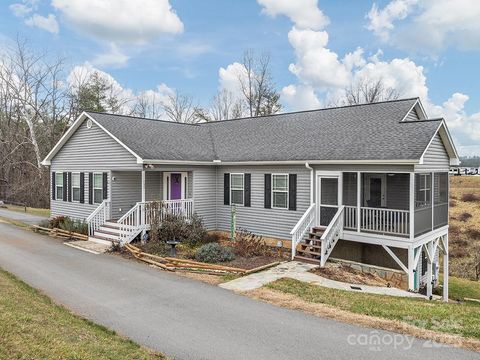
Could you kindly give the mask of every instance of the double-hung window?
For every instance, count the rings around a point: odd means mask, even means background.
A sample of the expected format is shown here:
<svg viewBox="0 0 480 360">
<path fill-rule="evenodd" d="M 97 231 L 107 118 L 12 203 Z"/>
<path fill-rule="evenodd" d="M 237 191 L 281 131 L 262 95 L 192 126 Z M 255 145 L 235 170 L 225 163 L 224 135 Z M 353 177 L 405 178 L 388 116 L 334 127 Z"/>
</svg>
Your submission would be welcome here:
<svg viewBox="0 0 480 360">
<path fill-rule="evenodd" d="M 63 200 L 63 185 L 64 187 L 63 180 L 63 173 L 61 172 L 56 172 L 55 175 L 55 180 L 56 198 L 58 200 Z"/>
<path fill-rule="evenodd" d="M 230 197 L 231 201 L 231 205 L 243 205 L 244 203 L 244 174 L 242 173 L 233 173 L 231 174 L 230 175 L 230 189 L 231 195 Z"/>
<path fill-rule="evenodd" d="M 103 199 L 103 174 L 101 173 L 94 173 L 93 176 L 93 197 L 94 203 L 102 203 Z"/>
<path fill-rule="evenodd" d="M 272 174 L 272 207 L 275 208 L 288 209 L 288 174 Z"/>
<path fill-rule="evenodd" d="M 72 173 L 72 175 L 71 180 L 72 178 L 71 188 L 72 200 L 75 202 L 80 202 L 80 173 Z"/>
<path fill-rule="evenodd" d="M 416 191 L 416 195 L 415 208 L 421 208 L 431 206 L 431 173 L 425 174 L 417 174 Z"/>
</svg>

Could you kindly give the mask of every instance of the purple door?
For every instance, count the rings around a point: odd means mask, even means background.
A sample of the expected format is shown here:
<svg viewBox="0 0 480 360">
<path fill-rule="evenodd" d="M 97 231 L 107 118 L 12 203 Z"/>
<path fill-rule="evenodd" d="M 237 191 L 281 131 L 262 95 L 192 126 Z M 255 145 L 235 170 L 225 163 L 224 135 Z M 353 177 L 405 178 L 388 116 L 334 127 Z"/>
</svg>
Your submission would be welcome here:
<svg viewBox="0 0 480 360">
<path fill-rule="evenodd" d="M 170 200 L 174 200 L 181 199 L 181 174 L 177 173 L 173 173 L 172 172 L 171 177 Z"/>
</svg>

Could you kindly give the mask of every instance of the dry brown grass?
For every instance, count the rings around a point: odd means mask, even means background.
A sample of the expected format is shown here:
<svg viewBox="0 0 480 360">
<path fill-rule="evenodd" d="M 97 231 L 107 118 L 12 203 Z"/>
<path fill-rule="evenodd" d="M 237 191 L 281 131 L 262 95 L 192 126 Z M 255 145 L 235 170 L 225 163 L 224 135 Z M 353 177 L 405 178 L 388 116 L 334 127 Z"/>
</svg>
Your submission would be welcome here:
<svg viewBox="0 0 480 360">
<path fill-rule="evenodd" d="M 450 208 L 450 225 L 449 234 L 450 262 L 450 273 L 455 276 L 473 279 L 476 277 L 475 270 L 475 264 L 480 256 L 480 203 L 474 199 L 480 199 L 480 176 L 456 176 L 450 178 L 450 202 L 454 201 L 456 205 Z"/>
<path fill-rule="evenodd" d="M 344 264 L 334 263 L 327 263 L 325 267 L 321 268 L 315 268 L 309 271 L 316 274 L 317 274 L 326 278 L 347 283 L 354 284 L 377 286 L 388 286 L 388 281 L 382 278 L 375 274 L 365 273 L 361 271 L 355 269 L 350 266 Z"/>
<path fill-rule="evenodd" d="M 305 301 L 294 295 L 266 288 L 260 288 L 243 294 L 253 298 L 279 306 L 300 311 L 320 317 L 328 318 L 360 326 L 381 329 L 409 335 L 422 339 L 432 340 L 436 342 L 458 347 L 460 347 L 475 351 L 480 351 L 480 340 L 469 339 L 456 335 L 447 334 L 420 328 L 400 321 L 387 319 L 354 313 L 331 306 L 319 303 L 314 303 Z"/>
</svg>

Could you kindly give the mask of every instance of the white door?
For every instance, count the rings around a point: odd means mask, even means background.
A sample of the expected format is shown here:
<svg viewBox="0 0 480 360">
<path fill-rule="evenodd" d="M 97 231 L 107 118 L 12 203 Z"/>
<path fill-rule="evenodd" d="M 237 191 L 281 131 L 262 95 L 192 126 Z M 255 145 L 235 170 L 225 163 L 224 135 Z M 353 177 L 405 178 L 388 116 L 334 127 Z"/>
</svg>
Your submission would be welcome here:
<svg viewBox="0 0 480 360">
<path fill-rule="evenodd" d="M 340 175 L 322 175 L 317 175 L 317 224 L 321 226 L 328 226 L 335 215 L 341 202 L 340 181 Z"/>
</svg>

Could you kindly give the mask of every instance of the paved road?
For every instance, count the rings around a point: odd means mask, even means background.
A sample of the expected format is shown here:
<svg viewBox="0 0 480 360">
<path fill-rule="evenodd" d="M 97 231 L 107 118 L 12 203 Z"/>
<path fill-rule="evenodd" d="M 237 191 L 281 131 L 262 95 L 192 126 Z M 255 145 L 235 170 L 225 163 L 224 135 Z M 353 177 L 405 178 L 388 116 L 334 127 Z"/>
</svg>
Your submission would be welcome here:
<svg viewBox="0 0 480 360">
<path fill-rule="evenodd" d="M 407 346 L 405 338 L 397 334 L 381 332 L 316 317 L 256 301 L 220 288 L 153 269 L 138 263 L 107 254 L 93 255 L 65 246 L 58 240 L 19 229 L 10 224 L 0 223 L 0 266 L 18 276 L 31 285 L 42 290 L 56 301 L 65 305 L 77 313 L 115 330 L 139 343 L 180 359 L 370 359 L 416 359 L 420 358 L 451 359 L 480 359 L 478 354 L 448 347 L 432 348 L 420 340 L 414 340 L 412 348 L 405 350 Z M 388 344 L 372 348 L 364 343 L 372 331 Z M 399 346 L 390 345 L 393 338 L 405 341 Z"/>
<path fill-rule="evenodd" d="M 29 214 L 29 213 L 13 211 L 4 208 L 0 208 L 0 217 L 10 218 L 11 219 L 21 221 L 27 224 L 32 225 L 36 225 L 40 223 L 40 222 L 49 218 L 46 217 Z"/>
</svg>

